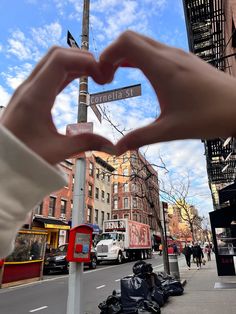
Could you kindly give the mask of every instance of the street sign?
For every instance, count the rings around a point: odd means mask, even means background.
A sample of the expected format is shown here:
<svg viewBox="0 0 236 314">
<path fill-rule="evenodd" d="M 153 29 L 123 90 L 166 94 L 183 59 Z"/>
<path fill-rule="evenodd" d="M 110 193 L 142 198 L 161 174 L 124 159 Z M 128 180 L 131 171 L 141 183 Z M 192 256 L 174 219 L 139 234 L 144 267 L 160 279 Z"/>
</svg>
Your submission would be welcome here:
<svg viewBox="0 0 236 314">
<path fill-rule="evenodd" d="M 95 104 L 90 106 L 96 116 L 100 123 L 102 122 L 102 115 L 100 111 L 96 105 Z M 90 96 L 91 95 L 87 94 L 87 104 L 91 103 L 90 102 Z"/>
<path fill-rule="evenodd" d="M 66 130 L 66 134 L 69 135 L 77 135 L 85 133 L 93 133 L 93 122 L 86 122 L 82 123 L 68 124 Z"/>
<path fill-rule="evenodd" d="M 141 84 L 137 84 L 137 85 L 130 86 L 112 90 L 103 92 L 101 93 L 90 94 L 90 104 L 91 108 L 92 106 L 97 104 L 104 103 L 108 102 L 115 101 L 128 98 L 139 96 L 141 95 Z"/>
<path fill-rule="evenodd" d="M 68 30 L 67 35 L 67 42 L 70 47 L 76 48 L 80 48 L 75 39 L 74 39 L 72 35 Z"/>
</svg>

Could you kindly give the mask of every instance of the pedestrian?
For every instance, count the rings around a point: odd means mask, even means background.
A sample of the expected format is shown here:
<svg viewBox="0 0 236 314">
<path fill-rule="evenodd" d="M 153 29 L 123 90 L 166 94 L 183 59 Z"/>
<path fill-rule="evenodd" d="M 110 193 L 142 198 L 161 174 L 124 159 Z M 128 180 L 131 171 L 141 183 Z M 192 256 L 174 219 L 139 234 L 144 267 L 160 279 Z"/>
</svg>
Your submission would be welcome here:
<svg viewBox="0 0 236 314">
<path fill-rule="evenodd" d="M 196 261 L 198 271 L 201 267 L 202 261 L 202 258 L 204 258 L 204 255 L 202 250 L 200 246 L 196 241 L 193 247 L 192 246 L 192 251 L 193 257 Z"/>
<path fill-rule="evenodd" d="M 209 245 L 206 245 L 205 250 L 205 252 L 207 256 L 207 260 L 210 261 L 211 261 L 211 249 Z"/>
<path fill-rule="evenodd" d="M 162 256 L 163 247 L 162 243 L 160 243 L 159 248 L 159 255 Z"/>
<path fill-rule="evenodd" d="M 189 271 L 191 268 L 191 260 L 192 250 L 188 243 L 186 243 L 184 248 L 183 251 L 184 256 L 185 254 L 186 263 L 188 267 Z"/>
<path fill-rule="evenodd" d="M 173 245 L 173 253 L 177 255 L 178 253 L 178 248 L 175 242 Z"/>
</svg>

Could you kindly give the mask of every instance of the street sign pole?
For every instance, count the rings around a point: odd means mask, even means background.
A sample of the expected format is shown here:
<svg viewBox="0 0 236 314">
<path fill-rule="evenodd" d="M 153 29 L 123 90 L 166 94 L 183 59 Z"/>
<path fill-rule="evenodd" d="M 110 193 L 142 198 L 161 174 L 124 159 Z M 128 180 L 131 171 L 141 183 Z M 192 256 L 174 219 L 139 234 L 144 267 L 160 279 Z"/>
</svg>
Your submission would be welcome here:
<svg viewBox="0 0 236 314">
<path fill-rule="evenodd" d="M 85 158 L 77 158 L 75 164 L 74 188 L 73 199 L 72 222 L 72 227 L 80 224 L 85 222 L 84 217 L 84 212 L 86 207 L 85 202 L 85 189 L 86 167 L 86 162 Z M 84 314 L 83 294 L 83 263 L 70 262 L 70 268 L 68 288 L 67 314 L 77 314 L 79 313 Z M 88 77 L 80 77 L 79 96 L 79 101 L 77 123 L 87 122 L 87 105 L 88 83 Z M 90 0 L 84 0 L 83 14 L 82 31 L 81 50 L 89 50 L 89 12 Z M 70 43 L 72 42 L 70 39 Z"/>
</svg>

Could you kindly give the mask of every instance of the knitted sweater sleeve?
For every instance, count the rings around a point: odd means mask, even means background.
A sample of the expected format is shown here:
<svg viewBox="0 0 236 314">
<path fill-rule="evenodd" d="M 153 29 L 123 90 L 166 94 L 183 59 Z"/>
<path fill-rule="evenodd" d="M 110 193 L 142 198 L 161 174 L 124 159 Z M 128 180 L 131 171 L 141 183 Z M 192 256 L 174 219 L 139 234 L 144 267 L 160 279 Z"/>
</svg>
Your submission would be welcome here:
<svg viewBox="0 0 236 314">
<path fill-rule="evenodd" d="M 10 254 L 14 247 L 14 240 L 18 231 L 24 223 L 29 212 L 46 196 L 52 192 L 62 188 L 66 182 L 64 177 L 58 166 L 52 166 L 50 165 L 21 142 L 10 132 L 0 124 L 0 259 Z"/>
</svg>

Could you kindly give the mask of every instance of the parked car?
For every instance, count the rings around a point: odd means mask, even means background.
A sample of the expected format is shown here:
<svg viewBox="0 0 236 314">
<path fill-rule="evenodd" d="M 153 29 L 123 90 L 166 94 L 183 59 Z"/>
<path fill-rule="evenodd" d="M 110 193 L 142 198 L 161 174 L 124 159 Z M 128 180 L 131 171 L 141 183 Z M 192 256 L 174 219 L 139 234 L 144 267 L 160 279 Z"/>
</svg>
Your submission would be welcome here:
<svg viewBox="0 0 236 314">
<path fill-rule="evenodd" d="M 47 253 L 45 256 L 44 262 L 44 266 L 43 270 L 44 274 L 48 274 L 51 271 L 56 271 L 58 270 L 68 274 L 69 270 L 69 263 L 66 259 L 67 250 L 68 248 L 68 244 L 66 244 L 59 246 L 53 253 Z M 97 263 L 97 256 L 96 251 L 92 248 L 90 255 L 90 257 L 91 261 L 88 263 L 83 264 L 91 269 L 96 269 Z"/>
</svg>

